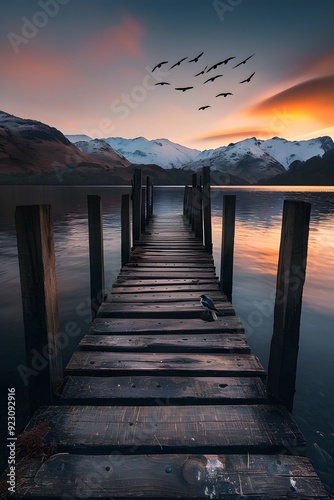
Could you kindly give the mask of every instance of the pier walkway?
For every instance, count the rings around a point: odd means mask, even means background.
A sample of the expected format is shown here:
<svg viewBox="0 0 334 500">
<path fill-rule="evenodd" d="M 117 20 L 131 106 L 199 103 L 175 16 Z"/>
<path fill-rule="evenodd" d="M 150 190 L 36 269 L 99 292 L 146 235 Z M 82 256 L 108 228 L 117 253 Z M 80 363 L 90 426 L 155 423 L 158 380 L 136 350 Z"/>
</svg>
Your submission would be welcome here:
<svg viewBox="0 0 334 500">
<path fill-rule="evenodd" d="M 155 216 L 133 251 L 129 262 L 121 270 L 111 292 L 102 304 L 88 334 L 82 340 L 66 368 L 67 380 L 58 404 L 39 408 L 25 430 L 41 432 L 48 457 L 42 462 L 31 460 L 19 463 L 17 491 L 17 498 L 182 499 L 250 498 L 263 499 L 293 498 L 322 499 L 328 498 L 315 472 L 305 454 L 305 440 L 288 411 L 270 400 L 266 388 L 266 374 L 257 357 L 251 353 L 242 325 L 231 304 L 220 290 L 212 257 L 194 235 L 183 216 Z M 199 297 L 204 293 L 211 297 L 222 314 L 213 322 L 200 304 Z"/>
</svg>

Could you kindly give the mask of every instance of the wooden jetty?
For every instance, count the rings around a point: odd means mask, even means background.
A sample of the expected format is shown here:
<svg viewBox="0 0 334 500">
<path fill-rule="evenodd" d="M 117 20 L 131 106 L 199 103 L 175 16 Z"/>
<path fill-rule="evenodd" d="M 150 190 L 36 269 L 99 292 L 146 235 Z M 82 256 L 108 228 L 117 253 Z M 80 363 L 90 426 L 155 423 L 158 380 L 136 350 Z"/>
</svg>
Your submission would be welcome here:
<svg viewBox="0 0 334 500">
<path fill-rule="evenodd" d="M 284 406 L 276 404 L 268 395 L 265 370 L 248 345 L 243 327 L 226 295 L 221 291 L 212 256 L 183 215 L 153 216 L 141 239 L 137 241 L 128 261 L 121 269 L 111 292 L 102 303 L 87 335 L 83 338 L 66 367 L 66 383 L 57 404 L 40 407 L 34 414 L 24 433 L 38 432 L 43 440 L 44 461 L 22 459 L 17 471 L 17 498 L 52 498 L 67 499 L 86 498 L 123 499 L 232 499 L 241 498 L 264 499 L 329 499 L 305 453 L 305 440 L 289 412 Z M 199 298 L 204 293 L 211 297 L 222 314 L 213 322 L 200 304 Z"/>
</svg>

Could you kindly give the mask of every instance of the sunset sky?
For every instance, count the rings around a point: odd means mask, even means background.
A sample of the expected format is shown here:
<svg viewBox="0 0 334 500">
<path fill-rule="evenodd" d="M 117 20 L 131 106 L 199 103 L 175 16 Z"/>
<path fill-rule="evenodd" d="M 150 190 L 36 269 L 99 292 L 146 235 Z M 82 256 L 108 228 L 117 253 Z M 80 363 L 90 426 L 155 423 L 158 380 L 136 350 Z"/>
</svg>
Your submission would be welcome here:
<svg viewBox="0 0 334 500">
<path fill-rule="evenodd" d="M 57 128 L 66 134 L 86 134 L 92 137 L 119 136 L 129 138 L 143 136 L 149 139 L 164 138 L 199 149 L 213 148 L 252 136 L 264 139 L 277 136 L 292 140 L 328 135 L 334 138 L 334 39 L 333 32 L 334 0 L 194 0 L 16 0 L 1 2 L 0 43 L 1 75 L 1 110 L 21 117 L 39 120 Z M 229 57 L 235 58 L 203 75 L 194 75 Z M 152 73 L 153 66 L 162 61 L 169 62 Z M 181 92 L 174 88 L 193 85 L 189 91 Z M 204 85 L 206 79 L 220 74 L 224 75 Z M 232 96 L 214 97 L 221 92 L 232 92 Z M 179 66 L 169 69 L 174 63 L 186 57 Z M 249 83 L 239 83 L 255 72 Z M 187 62 L 204 52 L 197 62 Z M 254 54 L 244 65 L 234 66 Z M 161 80 L 171 85 L 155 86 Z M 212 106 L 199 112 L 199 106 Z"/>
</svg>

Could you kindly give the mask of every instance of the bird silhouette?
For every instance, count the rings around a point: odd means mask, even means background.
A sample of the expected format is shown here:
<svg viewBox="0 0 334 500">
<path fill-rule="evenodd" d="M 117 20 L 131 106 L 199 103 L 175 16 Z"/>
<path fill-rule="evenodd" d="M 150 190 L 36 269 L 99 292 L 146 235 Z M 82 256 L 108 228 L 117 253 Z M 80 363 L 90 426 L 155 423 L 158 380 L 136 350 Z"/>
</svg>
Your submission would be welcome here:
<svg viewBox="0 0 334 500">
<path fill-rule="evenodd" d="M 217 69 L 218 66 L 222 64 L 225 64 L 226 65 L 230 60 L 236 58 L 234 57 L 230 57 L 226 59 L 215 64 L 208 69 L 207 72 L 211 71 L 213 69 Z"/>
<path fill-rule="evenodd" d="M 197 109 L 199 110 L 204 110 L 211 107 L 210 105 L 205 105 L 207 106 L 203 106 L 199 108 Z"/>
<path fill-rule="evenodd" d="M 252 55 L 246 58 L 246 59 L 239 63 L 235 66 L 234 65 L 233 69 L 241 65 L 246 63 L 249 59 L 255 55 L 256 54 L 252 54 Z"/>
<path fill-rule="evenodd" d="M 224 93 L 220 93 L 217 95 L 215 96 L 217 97 L 221 96 L 226 97 L 229 95 L 234 95 L 230 92 L 226 92 Z"/>
<path fill-rule="evenodd" d="M 163 86 L 166 85 L 170 85 L 170 83 L 166 82 L 159 82 L 154 84 L 157 86 L 159 85 Z"/>
<path fill-rule="evenodd" d="M 193 76 L 195 76 L 196 77 L 205 73 L 207 66 L 206 64 L 206 67 L 203 69 L 205 70 L 203 70 L 197 74 Z"/>
<path fill-rule="evenodd" d="M 195 87 L 191 86 L 188 86 L 190 87 L 183 87 L 175 88 L 175 90 L 179 90 L 184 92 L 193 88 Z"/>
<path fill-rule="evenodd" d="M 183 61 L 187 59 L 187 57 L 183 58 L 169 68 L 170 69 L 174 68 L 175 67 L 180 65 Z"/>
<path fill-rule="evenodd" d="M 205 53 L 203 52 L 201 53 L 193 59 L 187 62 L 190 62 L 188 63 L 194 62 L 198 62 L 199 58 Z"/>
<path fill-rule="evenodd" d="M 210 78 L 204 82 L 204 84 L 208 82 L 212 82 L 216 79 L 223 76 L 224 75 L 217 75 L 215 76 Z"/>
<path fill-rule="evenodd" d="M 255 72 L 253 72 L 248 78 L 240 82 L 241 83 L 250 82 L 251 78 L 255 75 Z"/>
<path fill-rule="evenodd" d="M 155 66 L 154 67 L 152 70 L 153 73 L 157 68 L 162 68 L 160 67 L 164 64 L 166 64 L 169 62 L 167 61 L 163 61 L 159 63 Z"/>
</svg>

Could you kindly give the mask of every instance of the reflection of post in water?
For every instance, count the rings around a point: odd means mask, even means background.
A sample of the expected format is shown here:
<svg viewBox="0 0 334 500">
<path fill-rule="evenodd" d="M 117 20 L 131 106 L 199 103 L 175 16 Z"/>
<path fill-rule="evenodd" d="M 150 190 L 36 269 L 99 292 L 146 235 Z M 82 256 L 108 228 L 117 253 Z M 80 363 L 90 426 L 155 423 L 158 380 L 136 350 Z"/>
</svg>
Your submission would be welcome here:
<svg viewBox="0 0 334 500">
<path fill-rule="evenodd" d="M 273 397 L 292 411 L 295 388 L 301 312 L 303 287 L 305 279 L 309 226 L 311 205 L 305 202 L 285 200 L 284 206 L 280 248 L 277 279 L 274 315 L 274 325 L 268 370 L 268 387 Z"/>
</svg>

